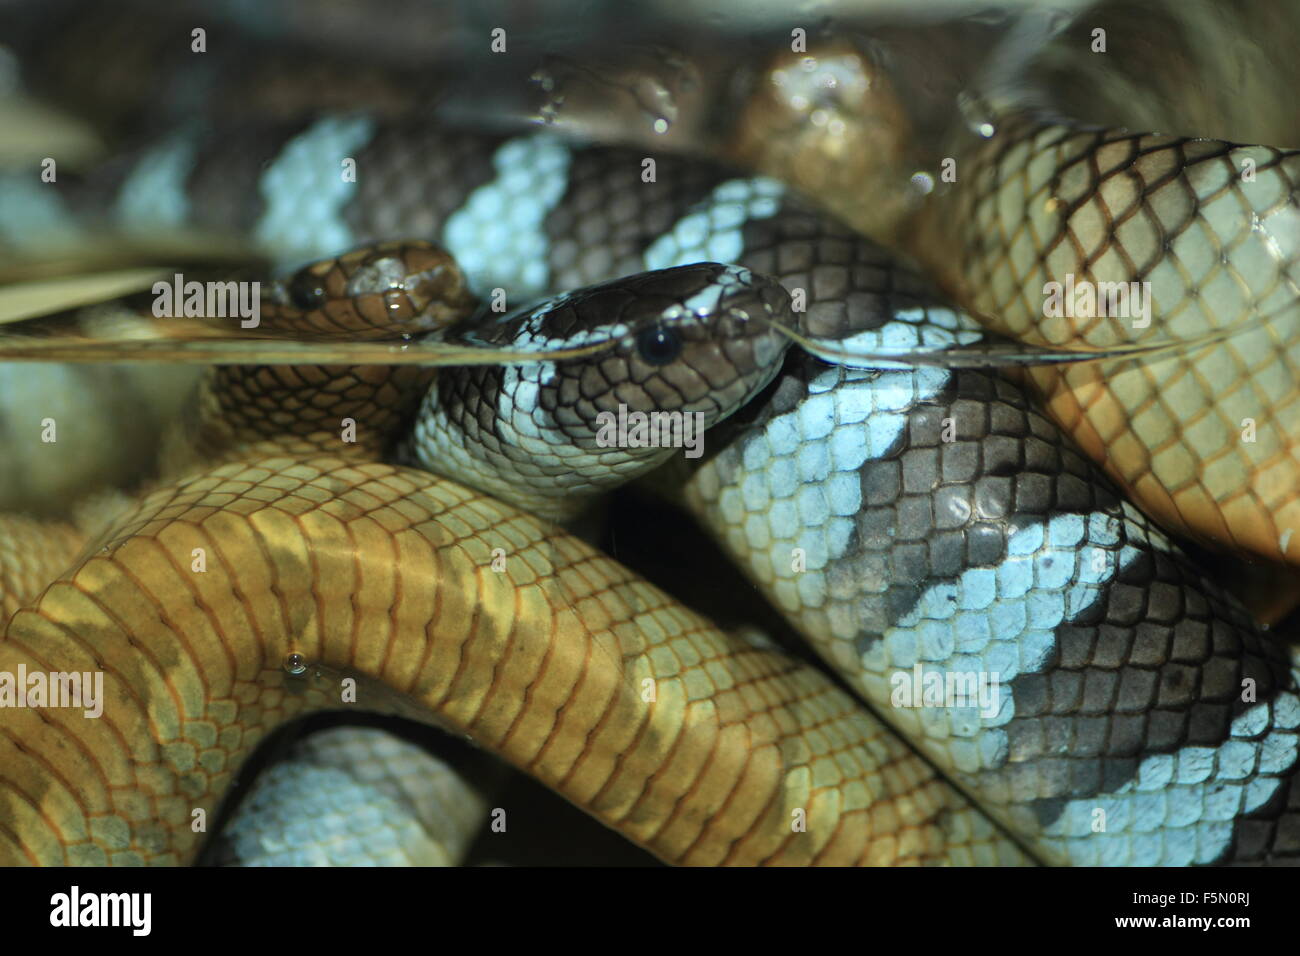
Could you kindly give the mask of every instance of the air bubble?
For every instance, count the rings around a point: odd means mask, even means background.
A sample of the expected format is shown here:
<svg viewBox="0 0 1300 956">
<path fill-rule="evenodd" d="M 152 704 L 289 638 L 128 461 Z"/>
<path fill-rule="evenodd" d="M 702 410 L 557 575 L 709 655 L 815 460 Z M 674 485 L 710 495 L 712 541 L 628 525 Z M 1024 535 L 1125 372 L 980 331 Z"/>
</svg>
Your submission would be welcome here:
<svg viewBox="0 0 1300 956">
<path fill-rule="evenodd" d="M 284 669 L 289 675 L 297 676 L 306 672 L 307 668 L 307 663 L 306 659 L 303 655 L 296 653 L 291 653 L 285 657 L 283 664 Z"/>
<path fill-rule="evenodd" d="M 958 95 L 958 106 L 967 127 L 981 137 L 987 139 L 993 137 L 996 132 L 996 127 L 993 121 L 994 112 L 990 105 L 983 95 L 974 91 L 965 91 Z"/>
</svg>

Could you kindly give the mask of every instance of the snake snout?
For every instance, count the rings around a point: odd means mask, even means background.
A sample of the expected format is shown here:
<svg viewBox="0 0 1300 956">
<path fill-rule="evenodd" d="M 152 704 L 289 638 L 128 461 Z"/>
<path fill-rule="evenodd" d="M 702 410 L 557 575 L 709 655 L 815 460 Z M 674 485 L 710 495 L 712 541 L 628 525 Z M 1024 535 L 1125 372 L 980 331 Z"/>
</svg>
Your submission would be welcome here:
<svg viewBox="0 0 1300 956">
<path fill-rule="evenodd" d="M 347 283 L 347 292 L 359 307 L 377 313 L 381 311 L 392 321 L 400 321 L 417 327 L 421 331 L 442 329 L 470 312 L 474 304 L 465 276 L 450 253 L 438 245 L 419 239 L 380 244 L 354 264 Z"/>
<path fill-rule="evenodd" d="M 470 314 L 475 306 L 465 278 L 452 256 L 438 245 L 422 240 L 396 240 L 373 244 L 340 256 L 308 264 L 286 279 L 273 284 L 263 298 L 262 313 L 267 332 L 302 331 L 316 338 L 376 339 L 439 332 Z"/>
</svg>

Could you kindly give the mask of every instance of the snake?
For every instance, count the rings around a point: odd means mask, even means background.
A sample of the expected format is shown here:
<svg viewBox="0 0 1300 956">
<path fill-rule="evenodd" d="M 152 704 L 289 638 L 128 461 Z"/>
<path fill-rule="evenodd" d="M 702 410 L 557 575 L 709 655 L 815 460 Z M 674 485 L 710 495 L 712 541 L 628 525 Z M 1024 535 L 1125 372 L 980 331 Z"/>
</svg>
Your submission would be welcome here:
<svg viewBox="0 0 1300 956">
<path fill-rule="evenodd" d="M 777 371 L 772 347 L 772 384 L 719 431 L 722 449 L 682 480 L 676 493 L 855 691 L 926 756 L 914 765 L 883 751 L 879 764 L 940 769 L 922 778 L 964 811 L 966 794 L 982 809 L 957 825 L 1014 861 L 1005 832 L 1040 862 L 1109 863 L 1275 862 L 1298 852 L 1291 781 L 1296 757 L 1297 680 L 1281 647 L 1112 485 L 1012 379 L 980 369 L 851 369 L 797 356 Z M 502 137 L 332 115 L 303 128 L 197 141 L 188 132 L 50 207 L 45 221 L 65 222 L 63 208 L 96 209 L 132 232 L 196 223 L 244 235 L 281 260 L 294 261 L 401 234 L 439 237 L 481 293 L 506 286 L 525 296 L 705 261 L 731 263 L 730 279 L 767 275 L 809 304 L 793 317 L 802 330 L 860 347 L 956 345 L 984 334 L 968 314 L 948 306 L 888 253 L 810 207 L 778 182 L 676 157 L 659 157 L 656 179 L 645 183 L 641 155 L 610 147 L 578 147 L 543 134 Z M 624 581 L 633 606 L 661 607 L 668 598 L 509 504 L 563 519 L 581 488 L 612 485 L 610 460 L 594 454 L 579 409 L 590 381 L 598 390 L 629 369 L 578 359 L 438 376 L 403 454 L 436 471 L 453 459 L 438 439 L 452 423 L 476 437 L 459 445 L 450 481 L 488 483 L 489 499 L 399 465 L 351 464 L 333 458 L 231 463 L 147 499 L 129 533 L 118 532 L 124 572 L 89 562 L 75 570 L 67 597 L 86 587 L 108 600 L 164 536 L 185 537 L 198 512 L 236 528 L 248 517 L 208 503 L 233 497 L 278 500 L 293 483 L 351 501 L 354 483 L 393 528 L 439 515 L 405 543 L 450 533 L 456 544 L 441 551 L 478 589 L 490 549 L 448 531 L 507 523 L 549 556 L 541 589 L 559 591 L 552 615 L 590 608 L 573 567 L 592 567 L 598 583 Z M 630 823 L 612 785 L 591 798 L 582 781 L 523 758 L 529 722 L 504 705 L 510 740 L 492 746 L 667 859 L 688 862 L 785 861 L 769 840 L 774 818 L 741 839 L 716 804 L 709 809 L 726 838 L 765 847 L 759 854 L 723 852 L 706 825 L 687 844 Z M 897 673 L 923 666 L 1005 677 L 1010 687 L 994 715 L 901 706 L 890 700 Z M 557 304 L 568 323 L 553 331 L 535 309 L 495 328 L 530 345 L 571 343 L 582 296 Z M 59 641 L 60 587 L 14 617 L 6 641 Z M 653 637 L 681 631 L 623 607 L 611 620 L 636 621 L 638 636 L 610 627 L 641 652 L 610 655 L 654 670 Z M 546 637 L 520 605 L 479 596 L 477 614 L 508 613 L 541 648 Z M 320 187 L 345 152 L 368 174 L 342 195 Z M 688 621 L 764 675 L 774 659 L 736 645 L 688 614 Z M 325 671 L 356 666 L 356 659 L 325 653 L 323 635 L 302 648 Z M 123 821 L 109 815 L 79 848 L 89 859 Z M 193 586 L 151 565 L 160 592 L 181 596 Z M 312 524 L 310 553 L 332 561 L 327 529 Z M 849 700 L 820 689 L 831 711 L 865 717 Z M 55 859 L 68 851 L 48 839 L 28 858 Z M 130 198 L 147 196 L 165 221 L 152 220 Z M 816 677 L 800 669 L 778 695 Z M 794 840 L 790 859 L 819 858 Z M 881 724 L 858 737 L 894 740 Z M 65 798 L 55 819 L 78 819 Z M 654 395 L 658 402 L 682 398 L 676 387 Z M 735 370 L 715 354 L 705 369 Z M 411 149 L 429 164 L 412 170 Z M 594 479 L 578 464 L 597 461 Z"/>
<path fill-rule="evenodd" d="M 670 861 L 690 863 L 1018 863 L 1026 859 L 1017 845 L 907 746 L 823 675 L 759 640 L 726 634 L 575 537 L 480 492 L 414 469 L 311 452 L 258 459 L 262 432 L 236 428 L 254 442 L 229 465 L 204 466 L 153 492 L 91 545 L 61 580 L 11 617 L 4 641 L 6 665 L 33 669 L 80 646 L 108 676 L 105 712 L 123 749 L 84 751 L 78 725 L 25 708 L 6 727 L 5 862 L 172 863 L 192 860 L 202 837 L 189 826 L 195 805 L 214 807 L 238 767 L 269 729 L 307 711 L 335 707 L 339 675 L 361 684 L 365 709 L 423 719 L 474 737 Z M 707 263 L 672 269 L 569 295 L 508 322 L 493 318 L 484 334 L 531 324 L 573 333 L 575 317 L 621 315 L 626 332 L 595 360 L 574 360 L 584 370 L 648 355 L 636 383 L 648 398 L 673 385 L 686 403 L 731 412 L 775 374 L 781 352 L 764 314 L 788 312 L 788 296 L 773 280 Z M 164 550 L 176 558 L 192 543 L 173 539 L 187 527 L 209 544 L 214 563 L 201 577 L 166 559 L 209 628 L 205 649 L 187 624 L 181 636 L 158 607 L 178 607 L 152 570 L 138 576 Z M 131 633 L 126 642 L 61 621 L 71 592 L 107 613 L 99 623 Z M 173 678 L 177 666 L 208 687 L 192 714 Z M 684 388 L 692 369 L 726 366 L 697 398 Z M 313 591 L 342 601 L 285 627 L 308 607 L 296 597 Z M 117 617 L 132 581 L 142 587 L 139 620 Z M 234 593 L 251 617 L 236 626 L 221 609 Z M 156 748 L 165 774 L 154 777 L 135 745 Z M 670 357 L 661 344 L 668 331 L 688 341 Z M 473 368 L 444 375 L 463 379 L 456 393 L 471 394 Z M 232 551 L 232 518 L 253 538 Z M 510 556 L 502 573 L 492 570 L 497 547 Z M 143 666 L 158 683 L 149 691 L 137 683 Z M 90 580 L 105 570 L 114 581 L 103 591 Z M 256 389 L 241 388 L 246 405 L 257 408 Z M 214 373 L 207 386 L 222 391 L 231 384 Z M 428 652 L 411 654 L 421 627 Z M 599 476 L 607 464 L 597 457 L 585 469 Z M 178 731 L 169 741 L 156 738 L 168 722 Z M 414 286 L 427 269 L 402 277 Z M 365 545 L 386 538 L 394 550 Z M 499 392 L 476 391 L 492 405 Z M 291 657 L 310 664 L 286 670 Z M 47 762 L 62 751 L 64 767 Z M 662 773 L 665 760 L 682 773 Z"/>
<path fill-rule="evenodd" d="M 1093 361 L 1034 365 L 1026 375 L 1048 413 L 1140 508 L 1183 537 L 1207 547 L 1286 567 L 1294 565 L 1300 425 L 1300 394 L 1293 361 L 1297 333 L 1296 150 L 1194 135 L 1170 135 L 1080 122 L 1046 105 L 980 97 L 921 148 L 917 126 L 930 118 L 904 108 L 901 77 L 844 39 L 829 39 L 810 55 L 778 52 L 763 69 L 770 82 L 748 101 L 725 155 L 796 185 L 830 211 L 915 259 L 946 297 L 977 317 L 983 327 L 1046 355 L 1075 352 Z M 1170 29 L 1168 57 L 1185 69 L 1206 68 L 1210 88 L 1217 77 L 1176 30 L 1178 10 L 1128 11 L 1117 5 L 1090 12 L 1113 28 L 1129 59 L 1103 68 L 1058 49 L 1055 70 L 1069 69 L 1091 81 L 1118 71 L 1124 96 L 1151 78 L 1127 68 L 1154 55 L 1146 46 L 1158 23 Z M 1217 47 L 1224 16 L 1268 20 L 1267 12 L 1197 5 L 1181 28 Z M 1199 94 L 1170 96 L 1177 72 L 1151 79 L 1173 104 L 1191 100 L 1190 123 L 1216 115 Z M 1078 316 L 1061 298 L 1085 287 L 1102 298 L 1081 301 Z M 1087 99 L 1070 92 L 1064 98 L 1076 109 Z"/>
<path fill-rule="evenodd" d="M 1171 354 L 1035 369 L 1029 374 L 1050 412 L 1144 510 L 1175 531 L 1224 547 L 1294 564 L 1300 553 L 1290 548 L 1300 506 L 1296 501 L 1300 388 L 1293 361 L 1297 344 L 1296 186 L 1300 154 L 1293 150 L 1066 124 L 1029 116 L 1010 116 L 993 136 L 969 150 L 975 174 L 936 192 L 932 224 L 920 226 L 915 247 L 952 295 L 986 319 L 985 326 L 1031 344 L 1092 349 L 1170 341 L 1192 344 Z M 1146 286 L 1150 316 L 1044 317 L 1044 288 L 1070 280 L 1104 288 Z"/>
</svg>

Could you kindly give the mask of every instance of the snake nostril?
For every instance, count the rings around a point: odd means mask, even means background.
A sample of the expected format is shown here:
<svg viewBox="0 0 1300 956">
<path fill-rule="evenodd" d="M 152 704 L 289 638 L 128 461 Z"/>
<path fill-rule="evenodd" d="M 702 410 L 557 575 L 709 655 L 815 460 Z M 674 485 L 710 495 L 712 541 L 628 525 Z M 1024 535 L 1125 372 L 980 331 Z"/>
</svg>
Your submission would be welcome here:
<svg viewBox="0 0 1300 956">
<path fill-rule="evenodd" d="M 636 341 L 637 351 L 642 360 L 651 365 L 664 365 L 676 358 L 681 353 L 683 345 L 680 335 L 674 330 L 661 325 L 655 325 L 644 330 L 638 334 Z"/>
</svg>

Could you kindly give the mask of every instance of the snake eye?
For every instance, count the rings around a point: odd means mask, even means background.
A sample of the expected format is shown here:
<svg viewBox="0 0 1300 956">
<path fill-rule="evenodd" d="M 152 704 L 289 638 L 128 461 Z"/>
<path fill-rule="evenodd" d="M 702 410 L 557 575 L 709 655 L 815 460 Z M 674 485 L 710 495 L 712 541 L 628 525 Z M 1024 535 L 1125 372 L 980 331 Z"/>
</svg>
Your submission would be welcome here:
<svg viewBox="0 0 1300 956">
<path fill-rule="evenodd" d="M 683 345 L 680 337 L 676 331 L 661 325 L 657 325 L 645 329 L 638 334 L 636 340 L 637 350 L 642 360 L 651 365 L 663 365 L 673 360 L 681 353 Z"/>
<path fill-rule="evenodd" d="M 288 284 L 287 291 L 291 303 L 297 308 L 305 311 L 317 308 L 323 303 L 326 293 L 321 279 L 308 268 L 304 268 L 295 273 Z"/>
</svg>

